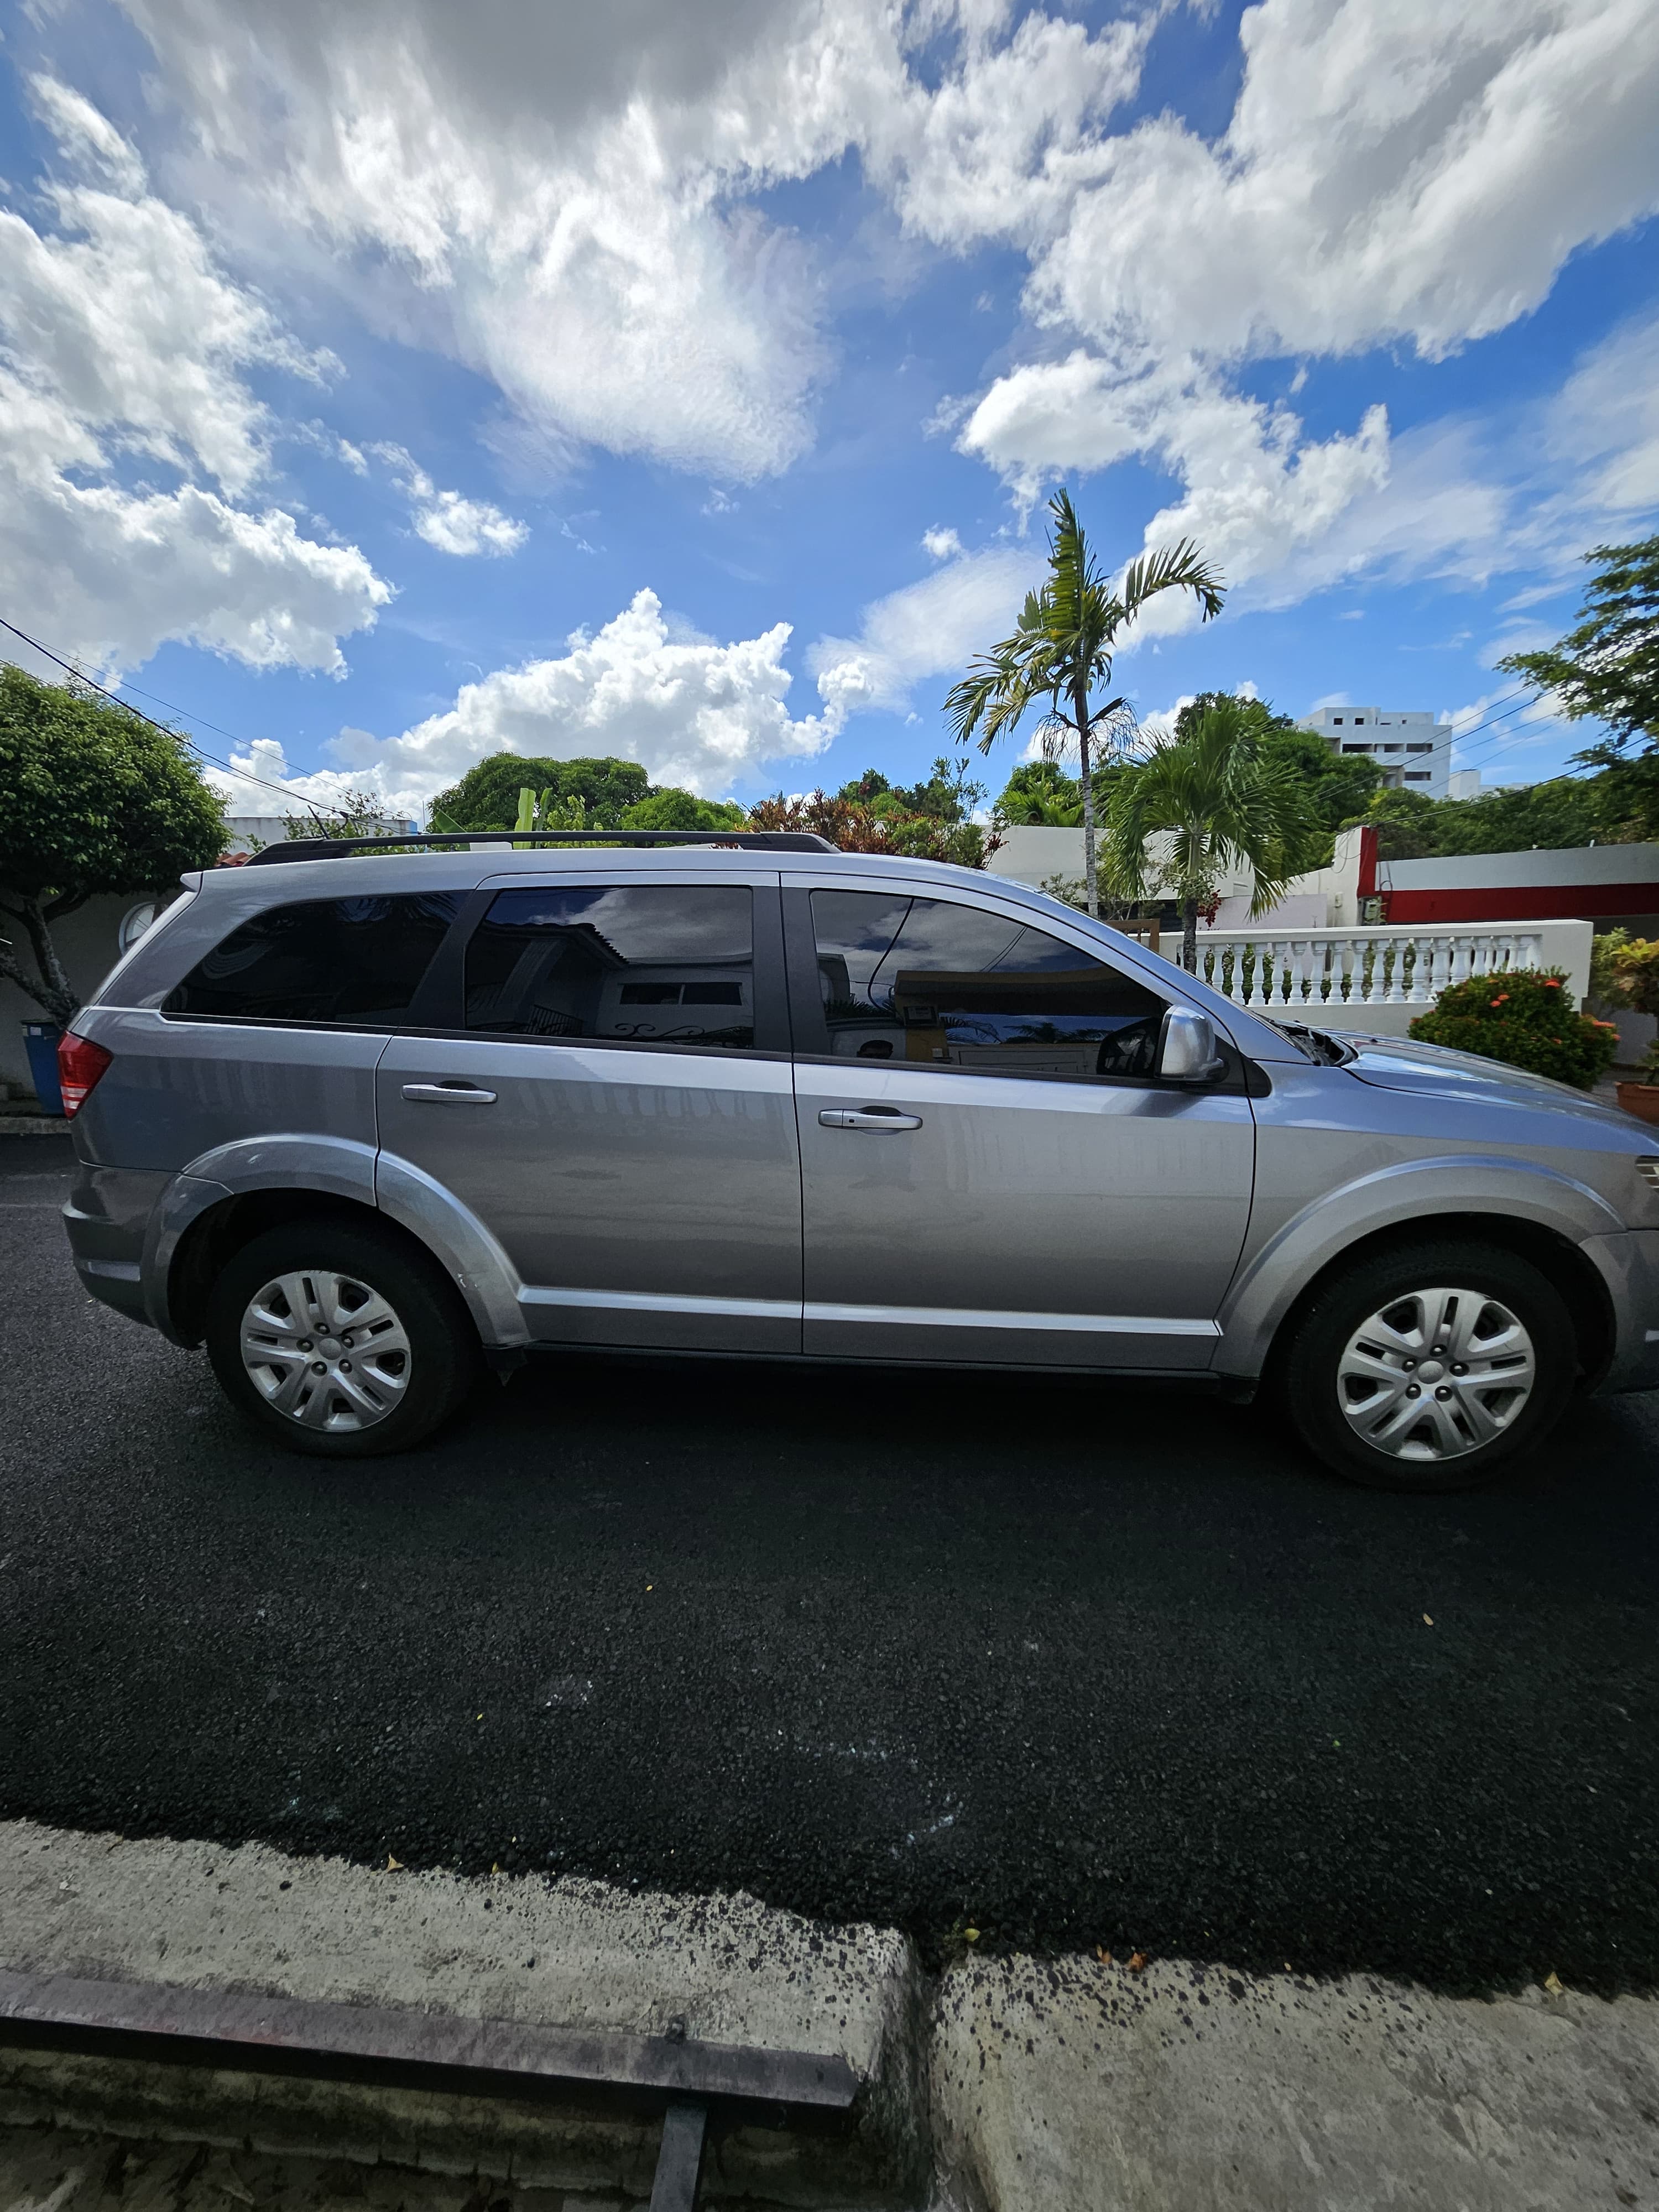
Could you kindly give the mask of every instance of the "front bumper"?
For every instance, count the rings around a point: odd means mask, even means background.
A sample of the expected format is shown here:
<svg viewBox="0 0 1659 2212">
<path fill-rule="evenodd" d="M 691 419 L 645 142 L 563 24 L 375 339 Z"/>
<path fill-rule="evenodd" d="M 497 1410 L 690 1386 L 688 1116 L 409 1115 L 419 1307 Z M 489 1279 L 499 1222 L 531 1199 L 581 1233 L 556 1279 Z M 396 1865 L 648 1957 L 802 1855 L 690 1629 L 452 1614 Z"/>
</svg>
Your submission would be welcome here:
<svg viewBox="0 0 1659 2212">
<path fill-rule="evenodd" d="M 1601 1275 L 1612 1302 L 1615 1324 L 1613 1358 L 1595 1388 L 1608 1392 L 1628 1392 L 1659 1388 L 1659 1229 L 1631 1231 L 1586 1239 L 1580 1248 Z"/>
</svg>

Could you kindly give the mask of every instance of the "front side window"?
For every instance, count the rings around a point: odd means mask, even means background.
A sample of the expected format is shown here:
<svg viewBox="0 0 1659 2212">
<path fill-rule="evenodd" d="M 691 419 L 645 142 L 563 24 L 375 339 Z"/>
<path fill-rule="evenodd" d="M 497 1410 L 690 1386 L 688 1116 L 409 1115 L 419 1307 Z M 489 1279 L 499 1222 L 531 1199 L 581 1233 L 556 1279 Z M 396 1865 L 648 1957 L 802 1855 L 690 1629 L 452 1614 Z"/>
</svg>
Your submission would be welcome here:
<svg viewBox="0 0 1659 2212">
<path fill-rule="evenodd" d="M 240 924 L 166 996 L 161 1009 L 167 1015 L 377 1026 L 395 1023 L 406 1015 L 417 988 L 462 902 L 459 893 L 438 892 L 304 901 L 272 908 Z"/>
<path fill-rule="evenodd" d="M 976 906 L 896 894 L 814 890 L 811 901 L 820 992 L 834 1056 L 927 1064 L 976 1073 L 1020 1076 L 1149 1078 L 1154 1072 L 1164 1001 L 1113 966 L 1038 929 Z"/>
<path fill-rule="evenodd" d="M 496 897 L 467 946 L 465 1006 L 468 1028 L 555 1042 L 592 1039 L 744 1050 L 754 1045 L 752 895 L 748 887 L 651 885 L 506 890 Z"/>
</svg>

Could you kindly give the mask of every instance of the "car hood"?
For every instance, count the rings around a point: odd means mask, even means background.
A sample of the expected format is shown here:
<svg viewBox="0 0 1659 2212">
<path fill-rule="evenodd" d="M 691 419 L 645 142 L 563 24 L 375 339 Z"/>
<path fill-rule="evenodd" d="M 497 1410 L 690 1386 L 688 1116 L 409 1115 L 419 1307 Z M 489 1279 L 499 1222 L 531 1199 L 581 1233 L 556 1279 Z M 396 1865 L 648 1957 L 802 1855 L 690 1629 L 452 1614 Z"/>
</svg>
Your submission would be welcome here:
<svg viewBox="0 0 1659 2212">
<path fill-rule="evenodd" d="M 1574 1087 L 1482 1057 L 1396 1037 L 1340 1032 L 1341 1042 L 1353 1048 L 1358 1056 L 1347 1065 L 1347 1072 L 1364 1082 L 1382 1087 L 1464 1099 L 1535 1107 L 1545 1104 L 1628 1123 L 1630 1119 L 1611 1101 L 1594 1098 Z"/>
</svg>

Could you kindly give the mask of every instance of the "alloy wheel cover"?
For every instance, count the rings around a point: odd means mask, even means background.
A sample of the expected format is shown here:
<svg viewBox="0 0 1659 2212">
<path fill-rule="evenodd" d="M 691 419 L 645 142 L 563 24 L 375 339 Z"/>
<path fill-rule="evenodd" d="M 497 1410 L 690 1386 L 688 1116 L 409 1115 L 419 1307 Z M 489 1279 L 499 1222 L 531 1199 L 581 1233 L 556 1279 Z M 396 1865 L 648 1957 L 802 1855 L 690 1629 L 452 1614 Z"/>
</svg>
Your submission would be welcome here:
<svg viewBox="0 0 1659 2212">
<path fill-rule="evenodd" d="M 1339 1362 L 1336 1388 L 1339 1406 L 1352 1431 L 1373 1449 L 1404 1461 L 1447 1462 L 1477 1450 L 1511 1428 L 1530 1399 L 1537 1377 L 1536 1355 L 1529 1333 L 1510 1308 L 1489 1293 L 1462 1285 L 1414 1289 L 1389 1301 L 1352 1332 Z"/>
<path fill-rule="evenodd" d="M 405 1328 L 389 1301 L 361 1278 L 338 1270 L 298 1268 L 270 1278 L 246 1306 L 239 1332 L 239 1349 L 248 1378 L 267 1404 L 301 1427 L 325 1433 L 362 1431 L 381 1423 L 407 1398 L 413 1355 Z"/>
</svg>

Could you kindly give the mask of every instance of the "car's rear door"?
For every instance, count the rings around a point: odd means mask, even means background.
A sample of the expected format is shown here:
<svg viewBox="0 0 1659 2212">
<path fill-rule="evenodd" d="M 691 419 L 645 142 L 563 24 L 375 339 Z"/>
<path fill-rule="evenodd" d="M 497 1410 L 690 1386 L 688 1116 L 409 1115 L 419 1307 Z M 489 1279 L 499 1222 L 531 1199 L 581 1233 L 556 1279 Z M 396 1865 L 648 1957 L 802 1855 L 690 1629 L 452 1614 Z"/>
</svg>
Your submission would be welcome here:
<svg viewBox="0 0 1659 2212">
<path fill-rule="evenodd" d="M 1139 976 L 1041 928 L 1013 902 L 908 888 L 890 876 L 861 882 L 842 872 L 786 892 L 802 1151 L 805 1285 L 804 1342 L 808 1353 L 877 1358 L 1188 1370 L 1207 1366 L 1218 1336 L 1214 1318 L 1238 1260 L 1251 1204 L 1255 1129 L 1243 1076 L 1199 1090 L 1164 1083 L 1152 1073 L 1165 1000 Z"/>
<path fill-rule="evenodd" d="M 726 866 L 604 867 L 499 878 L 482 889 L 471 931 L 434 987 L 453 994 L 444 1022 L 431 998 L 420 1010 L 430 1025 L 394 1039 L 377 1072 L 380 1145 L 442 1184 L 495 1236 L 517 1269 L 532 1339 L 706 1350 L 796 1352 L 800 1341 L 800 1194 L 775 875 Z"/>
</svg>

